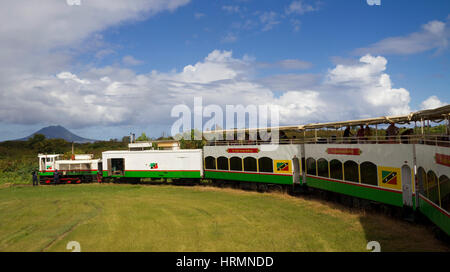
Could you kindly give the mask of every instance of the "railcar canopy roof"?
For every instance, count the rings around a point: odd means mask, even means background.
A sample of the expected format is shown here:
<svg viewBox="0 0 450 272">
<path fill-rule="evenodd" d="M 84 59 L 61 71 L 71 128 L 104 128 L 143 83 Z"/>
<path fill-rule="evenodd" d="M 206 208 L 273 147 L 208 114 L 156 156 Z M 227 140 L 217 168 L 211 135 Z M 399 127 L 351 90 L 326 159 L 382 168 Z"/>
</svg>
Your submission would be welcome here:
<svg viewBox="0 0 450 272">
<path fill-rule="evenodd" d="M 445 105 L 445 106 L 433 109 L 417 111 L 418 112 L 413 112 L 407 115 L 389 116 L 346 121 L 322 123 L 312 123 L 304 125 L 286 126 L 263 128 L 238 129 L 205 131 L 202 133 L 212 133 L 210 134 L 233 132 L 254 132 L 260 130 L 265 130 L 270 131 L 276 129 L 280 131 L 316 129 L 325 128 L 338 128 L 346 126 L 368 125 L 387 124 L 393 123 L 404 124 L 408 124 L 412 122 L 418 122 L 428 120 L 436 122 L 439 122 L 450 119 L 450 105 Z"/>
</svg>

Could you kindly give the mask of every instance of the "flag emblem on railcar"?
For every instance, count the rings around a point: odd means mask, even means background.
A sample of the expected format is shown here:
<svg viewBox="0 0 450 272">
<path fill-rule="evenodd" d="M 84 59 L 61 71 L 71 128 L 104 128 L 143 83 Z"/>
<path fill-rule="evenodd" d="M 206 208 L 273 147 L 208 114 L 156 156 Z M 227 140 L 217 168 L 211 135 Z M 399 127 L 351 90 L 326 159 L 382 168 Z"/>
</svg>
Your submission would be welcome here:
<svg viewBox="0 0 450 272">
<path fill-rule="evenodd" d="M 393 189 L 401 190 L 401 173 L 399 168 L 385 167 L 379 167 L 378 172 L 379 182 L 379 186 L 382 187 Z"/>
<path fill-rule="evenodd" d="M 290 173 L 291 171 L 291 165 L 289 160 L 276 160 L 274 161 L 275 171 L 277 173 Z"/>
<path fill-rule="evenodd" d="M 282 161 L 281 163 L 277 163 L 277 171 L 288 171 L 289 167 L 289 164 L 286 162 L 283 163 Z"/>
<path fill-rule="evenodd" d="M 382 182 L 385 184 L 391 184 L 396 185 L 397 183 L 397 172 L 386 171 L 382 171 Z"/>
<path fill-rule="evenodd" d="M 153 169 L 158 169 L 158 164 L 156 163 L 150 163 L 150 168 Z"/>
</svg>

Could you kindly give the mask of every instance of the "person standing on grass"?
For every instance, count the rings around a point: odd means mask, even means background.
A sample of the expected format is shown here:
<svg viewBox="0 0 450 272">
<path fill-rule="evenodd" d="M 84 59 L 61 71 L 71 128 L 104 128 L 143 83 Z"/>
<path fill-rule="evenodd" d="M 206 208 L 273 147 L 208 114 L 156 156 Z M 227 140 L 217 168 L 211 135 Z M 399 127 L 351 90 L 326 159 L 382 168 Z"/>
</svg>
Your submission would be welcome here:
<svg viewBox="0 0 450 272">
<path fill-rule="evenodd" d="M 34 172 L 33 170 L 32 175 L 33 186 L 37 186 L 38 184 L 38 178 L 35 170 Z"/>
<path fill-rule="evenodd" d="M 54 184 L 57 185 L 55 184 L 59 183 L 59 173 L 57 169 L 55 169 L 54 176 Z"/>
</svg>

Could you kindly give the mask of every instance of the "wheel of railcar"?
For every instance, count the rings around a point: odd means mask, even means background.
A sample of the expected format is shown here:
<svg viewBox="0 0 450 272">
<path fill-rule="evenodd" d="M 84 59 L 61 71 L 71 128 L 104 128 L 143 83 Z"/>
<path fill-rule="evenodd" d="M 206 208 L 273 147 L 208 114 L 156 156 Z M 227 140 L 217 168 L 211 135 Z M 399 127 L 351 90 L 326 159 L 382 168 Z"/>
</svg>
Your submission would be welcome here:
<svg viewBox="0 0 450 272">
<path fill-rule="evenodd" d="M 267 189 L 271 192 L 274 192 L 283 193 L 283 187 L 279 185 L 275 184 L 270 185 L 268 188 L 270 189 Z"/>
<path fill-rule="evenodd" d="M 268 188 L 267 184 L 258 184 L 258 191 L 263 193 L 267 192 Z"/>
</svg>

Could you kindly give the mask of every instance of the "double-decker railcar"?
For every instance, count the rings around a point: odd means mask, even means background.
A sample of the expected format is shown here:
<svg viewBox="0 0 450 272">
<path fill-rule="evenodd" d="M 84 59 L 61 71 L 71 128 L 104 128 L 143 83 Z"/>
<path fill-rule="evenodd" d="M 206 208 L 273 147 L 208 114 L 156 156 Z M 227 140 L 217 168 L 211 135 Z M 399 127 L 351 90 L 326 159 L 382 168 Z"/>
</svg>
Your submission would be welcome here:
<svg viewBox="0 0 450 272">
<path fill-rule="evenodd" d="M 281 145 L 277 146 L 271 145 L 227 145 L 204 146 L 204 158 L 205 178 L 215 180 L 241 181 L 244 182 L 255 182 L 260 189 L 265 190 L 267 184 L 291 185 L 300 182 L 300 173 L 301 173 L 299 161 L 301 157 L 301 150 L 300 145 Z"/>
<path fill-rule="evenodd" d="M 436 109 L 417 112 L 404 116 L 383 117 L 342 122 L 286 127 L 282 128 L 302 133 L 303 137 L 289 138 L 273 143 L 276 148 L 268 152 L 261 152 L 268 141 L 242 140 L 232 140 L 228 141 L 212 140 L 204 148 L 205 164 L 205 177 L 233 182 L 249 182 L 286 185 L 295 187 L 298 183 L 303 188 L 311 188 L 354 198 L 401 208 L 407 212 L 412 210 L 419 211 L 450 236 L 450 135 L 450 105 Z M 392 127 L 396 123 L 409 125 L 413 122 L 422 122 L 421 134 L 417 135 L 398 134 L 393 136 L 379 135 L 377 129 L 359 137 L 336 137 L 340 127 L 361 126 L 390 124 Z M 426 135 L 425 120 L 440 122 L 446 120 L 445 133 L 439 135 Z M 210 132 L 220 136 L 230 133 L 250 133 L 247 129 L 235 130 L 229 131 L 218 131 Z M 328 137 L 318 137 L 317 129 L 330 129 L 334 129 L 327 132 Z M 314 130 L 314 136 L 306 137 L 306 130 Z M 279 172 L 278 165 L 286 165 L 285 172 Z M 412 131 L 410 127 L 405 132 Z"/>
</svg>

